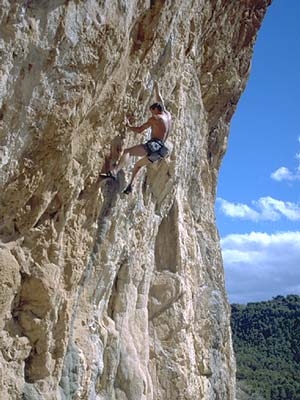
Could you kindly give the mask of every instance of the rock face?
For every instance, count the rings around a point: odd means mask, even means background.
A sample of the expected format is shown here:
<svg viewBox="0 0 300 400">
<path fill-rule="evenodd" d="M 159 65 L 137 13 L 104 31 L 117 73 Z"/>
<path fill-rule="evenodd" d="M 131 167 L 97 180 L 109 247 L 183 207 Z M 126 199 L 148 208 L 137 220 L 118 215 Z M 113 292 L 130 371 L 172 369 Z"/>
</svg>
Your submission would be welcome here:
<svg viewBox="0 0 300 400">
<path fill-rule="evenodd" d="M 229 123 L 247 79 L 254 40 L 270 0 L 196 0 L 192 1 L 168 0 L 102 0 L 0 0 L 0 7 L 0 139 L 1 190 L 0 205 L 0 313 L 0 399 L 50 400 L 55 399 L 140 400 L 235 399 L 235 368 L 218 233 L 215 224 L 214 207 L 217 173 L 225 150 Z M 127 197 L 121 193 L 131 168 L 120 172 L 117 182 L 109 180 L 101 182 L 97 175 L 116 162 L 122 148 L 146 140 L 124 129 L 124 117 L 133 114 L 137 125 L 146 120 L 153 97 L 153 79 L 158 80 L 169 110 L 173 114 L 172 152 L 169 158 L 145 169 L 138 177 L 133 194 Z"/>
</svg>

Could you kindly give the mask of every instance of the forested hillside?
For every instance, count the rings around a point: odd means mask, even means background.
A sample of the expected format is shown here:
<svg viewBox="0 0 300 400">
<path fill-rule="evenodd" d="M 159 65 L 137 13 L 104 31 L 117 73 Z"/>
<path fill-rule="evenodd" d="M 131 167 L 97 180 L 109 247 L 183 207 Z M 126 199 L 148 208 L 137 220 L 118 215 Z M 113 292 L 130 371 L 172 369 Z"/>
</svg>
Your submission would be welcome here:
<svg viewBox="0 0 300 400">
<path fill-rule="evenodd" d="M 270 301 L 251 303 L 244 305 L 232 304 L 232 320 L 233 340 L 237 363 L 237 376 L 238 384 L 249 394 L 245 398 L 253 400 L 259 399 L 270 400 L 300 400 L 300 296 L 294 295 L 288 295 L 287 297 L 277 296 Z"/>
</svg>

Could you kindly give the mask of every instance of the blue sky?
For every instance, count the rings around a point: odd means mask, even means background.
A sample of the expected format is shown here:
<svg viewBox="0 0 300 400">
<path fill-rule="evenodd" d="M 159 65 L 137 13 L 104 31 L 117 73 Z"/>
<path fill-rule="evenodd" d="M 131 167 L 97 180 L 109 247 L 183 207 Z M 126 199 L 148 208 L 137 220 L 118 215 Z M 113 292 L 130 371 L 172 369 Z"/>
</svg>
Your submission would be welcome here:
<svg viewBox="0 0 300 400">
<path fill-rule="evenodd" d="M 231 303 L 244 303 L 255 301 L 267 300 L 277 295 L 300 294 L 300 121 L 299 117 L 300 95 L 300 0 L 274 0 L 269 8 L 258 35 L 254 52 L 250 77 L 246 89 L 239 102 L 237 110 L 231 123 L 228 148 L 222 164 L 218 184 L 218 196 L 216 204 L 217 223 L 221 238 L 227 291 Z"/>
</svg>

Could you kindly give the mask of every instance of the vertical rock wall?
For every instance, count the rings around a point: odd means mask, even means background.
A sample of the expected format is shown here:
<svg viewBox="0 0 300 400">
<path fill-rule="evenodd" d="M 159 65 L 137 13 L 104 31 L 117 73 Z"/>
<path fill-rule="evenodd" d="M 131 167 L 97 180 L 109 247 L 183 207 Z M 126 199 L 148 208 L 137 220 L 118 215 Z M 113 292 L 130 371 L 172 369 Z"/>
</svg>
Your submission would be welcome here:
<svg viewBox="0 0 300 400">
<path fill-rule="evenodd" d="M 254 40 L 270 0 L 192 0 L 188 1 L 90 0 L 0 0 L 0 162 L 1 168 L 0 223 L 0 399 L 52 400 L 83 399 L 93 400 L 234 399 L 235 369 L 218 233 L 215 224 L 214 207 L 217 173 L 225 150 L 229 122 L 247 79 Z M 171 138 L 172 152 L 169 158 L 151 166 L 139 175 L 133 194 L 127 197 L 121 193 L 130 169 L 120 172 L 117 182 L 100 180 L 97 175 L 117 160 L 122 148 L 146 139 L 124 129 L 124 116 L 133 114 L 137 125 L 144 121 L 153 98 L 153 79 L 157 79 L 175 122 Z"/>
</svg>

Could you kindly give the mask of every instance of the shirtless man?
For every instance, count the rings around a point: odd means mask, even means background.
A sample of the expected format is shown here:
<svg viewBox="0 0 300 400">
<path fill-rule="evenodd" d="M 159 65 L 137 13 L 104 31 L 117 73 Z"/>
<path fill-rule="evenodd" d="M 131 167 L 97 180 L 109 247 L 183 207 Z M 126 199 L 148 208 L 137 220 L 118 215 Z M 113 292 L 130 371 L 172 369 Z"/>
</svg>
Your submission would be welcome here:
<svg viewBox="0 0 300 400">
<path fill-rule="evenodd" d="M 125 195 L 132 192 L 132 184 L 137 174 L 141 168 L 154 162 L 163 159 L 168 154 L 168 150 L 164 143 L 170 133 L 172 122 L 171 115 L 165 108 L 164 102 L 160 93 L 157 82 L 155 82 L 154 85 L 155 94 L 158 102 L 151 105 L 150 107 L 150 111 L 152 115 L 145 123 L 140 126 L 132 126 L 127 121 L 126 127 L 136 133 L 143 133 L 147 128 L 151 128 L 151 139 L 145 143 L 141 144 L 125 149 L 123 152 L 119 162 L 113 170 L 108 173 L 108 176 L 114 179 L 118 172 L 128 163 L 130 156 L 135 156 L 142 157 L 134 166 L 130 182 L 124 191 Z"/>
</svg>

